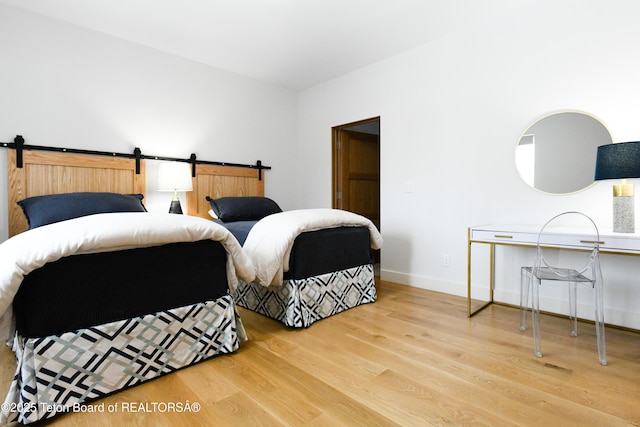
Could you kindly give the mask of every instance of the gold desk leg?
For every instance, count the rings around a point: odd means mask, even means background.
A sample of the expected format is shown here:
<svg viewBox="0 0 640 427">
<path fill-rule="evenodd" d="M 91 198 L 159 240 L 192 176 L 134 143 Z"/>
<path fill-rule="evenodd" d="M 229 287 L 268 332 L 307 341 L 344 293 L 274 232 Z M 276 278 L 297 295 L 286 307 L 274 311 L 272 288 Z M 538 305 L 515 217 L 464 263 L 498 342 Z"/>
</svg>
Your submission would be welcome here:
<svg viewBox="0 0 640 427">
<path fill-rule="evenodd" d="M 468 317 L 472 317 L 471 308 L 471 241 L 470 234 L 472 229 L 468 228 L 468 257 L 467 262 L 468 260 L 467 267 L 467 309 Z"/>
<path fill-rule="evenodd" d="M 490 244 L 490 301 L 488 302 L 492 303 L 494 300 L 495 276 L 495 246 L 494 244 Z"/>
<path fill-rule="evenodd" d="M 471 317 L 490 305 L 494 302 L 495 260 L 495 245 L 490 242 L 490 280 L 489 301 L 484 304 L 476 310 L 472 312 L 471 307 L 471 273 L 472 269 L 471 264 L 471 248 L 470 229 L 468 229 L 468 260 L 467 283 L 467 292 L 468 296 L 467 301 L 467 307 L 468 317 Z"/>
</svg>

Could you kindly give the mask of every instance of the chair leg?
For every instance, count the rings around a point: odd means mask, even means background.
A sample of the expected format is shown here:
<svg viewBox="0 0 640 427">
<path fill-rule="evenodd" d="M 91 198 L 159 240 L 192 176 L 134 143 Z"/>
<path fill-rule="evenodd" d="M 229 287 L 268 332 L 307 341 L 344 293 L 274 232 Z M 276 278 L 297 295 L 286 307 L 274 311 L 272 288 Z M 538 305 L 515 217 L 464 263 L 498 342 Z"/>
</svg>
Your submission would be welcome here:
<svg viewBox="0 0 640 427">
<path fill-rule="evenodd" d="M 533 325 L 534 347 L 534 352 L 537 357 L 542 357 L 540 337 L 540 323 L 539 300 L 539 289 L 542 282 L 538 279 L 531 281 L 532 297 L 532 321 Z"/>
<path fill-rule="evenodd" d="M 577 336 L 577 283 L 572 280 L 569 284 L 569 313 L 570 325 L 571 329 L 570 334 L 572 336 Z"/>
<path fill-rule="evenodd" d="M 607 365 L 605 341 L 605 329 L 603 307 L 603 291 L 602 282 L 596 281 L 594 284 L 595 310 L 595 316 L 596 332 L 598 348 L 598 355 L 601 365 Z"/>
<path fill-rule="evenodd" d="M 526 320 L 528 308 L 528 301 L 530 289 L 530 284 L 531 276 L 525 268 L 521 268 L 520 301 L 520 324 L 519 328 L 522 332 L 526 330 Z"/>
</svg>

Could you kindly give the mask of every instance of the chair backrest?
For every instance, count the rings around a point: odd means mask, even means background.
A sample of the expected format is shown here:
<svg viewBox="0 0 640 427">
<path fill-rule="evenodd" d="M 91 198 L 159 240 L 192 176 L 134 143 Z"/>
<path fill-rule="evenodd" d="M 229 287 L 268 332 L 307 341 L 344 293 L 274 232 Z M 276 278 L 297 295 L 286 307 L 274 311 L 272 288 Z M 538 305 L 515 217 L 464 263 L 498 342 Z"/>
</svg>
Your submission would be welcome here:
<svg viewBox="0 0 640 427">
<path fill-rule="evenodd" d="M 593 269 L 599 267 L 598 263 L 600 238 L 598 227 L 590 217 L 583 213 L 575 211 L 568 211 L 557 215 L 547 221 L 538 234 L 536 263 L 535 268 L 544 267 L 550 268 L 557 275 L 563 277 L 570 277 L 575 274 L 569 274 L 566 270 L 576 270 L 580 275 L 590 270 L 595 273 Z M 560 256 L 559 251 L 549 248 L 559 244 L 566 244 L 581 251 L 564 258 L 560 264 L 557 260 Z M 572 230 L 580 234 L 581 239 L 573 239 L 569 242 L 558 242 L 558 233 L 566 233 Z"/>
</svg>

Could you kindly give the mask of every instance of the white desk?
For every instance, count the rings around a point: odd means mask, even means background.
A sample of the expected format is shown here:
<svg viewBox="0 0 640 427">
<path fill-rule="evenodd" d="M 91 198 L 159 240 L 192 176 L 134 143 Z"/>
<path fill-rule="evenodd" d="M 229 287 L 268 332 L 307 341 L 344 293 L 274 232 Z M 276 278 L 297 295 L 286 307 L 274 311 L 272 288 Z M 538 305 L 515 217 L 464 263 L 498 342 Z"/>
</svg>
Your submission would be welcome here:
<svg viewBox="0 0 640 427">
<path fill-rule="evenodd" d="M 467 275 L 468 295 L 468 317 L 472 316 L 494 302 L 493 301 L 495 258 L 495 245 L 530 247 L 536 247 L 538 235 L 541 226 L 507 225 L 485 225 L 468 228 L 468 271 Z M 490 280 L 489 301 L 474 311 L 471 310 L 472 243 L 490 244 Z M 621 255 L 631 255 L 640 256 L 640 234 L 614 233 L 609 230 L 600 230 L 600 252 Z M 593 237 L 579 228 L 557 228 L 545 230 L 545 234 L 551 237 L 552 243 L 544 246 L 560 249 L 573 250 L 583 250 L 584 243 Z"/>
</svg>

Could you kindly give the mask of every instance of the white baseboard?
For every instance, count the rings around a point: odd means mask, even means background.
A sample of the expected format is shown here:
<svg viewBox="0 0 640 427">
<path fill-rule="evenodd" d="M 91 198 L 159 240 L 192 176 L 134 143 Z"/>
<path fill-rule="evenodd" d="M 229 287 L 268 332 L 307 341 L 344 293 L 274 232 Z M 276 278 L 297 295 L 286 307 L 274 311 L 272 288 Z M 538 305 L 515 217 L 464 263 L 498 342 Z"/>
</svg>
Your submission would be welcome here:
<svg viewBox="0 0 640 427">
<path fill-rule="evenodd" d="M 424 276 L 413 275 L 389 270 L 381 269 L 380 274 L 381 279 L 387 281 L 432 291 L 441 292 L 466 298 L 467 294 L 466 283 L 459 283 L 440 280 Z M 609 307 L 605 306 L 605 324 L 640 330 L 640 313 L 625 311 Z M 543 310 L 568 316 L 568 301 L 540 297 L 540 305 Z M 495 289 L 494 294 L 494 300 L 518 306 L 520 299 L 519 292 L 515 292 Z M 592 305 L 586 304 L 578 304 L 578 317 L 590 320 L 594 320 L 594 310 Z M 486 291 L 486 289 L 472 288 L 472 295 Z"/>
<path fill-rule="evenodd" d="M 411 275 L 409 274 L 382 269 L 380 272 L 381 279 L 387 281 L 433 291 L 446 293 L 453 295 L 467 297 L 466 284 L 461 284 L 453 282 L 444 281 L 424 276 Z"/>
</svg>

